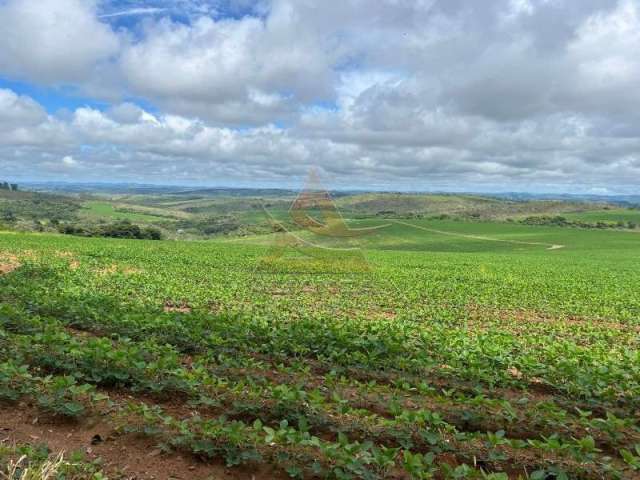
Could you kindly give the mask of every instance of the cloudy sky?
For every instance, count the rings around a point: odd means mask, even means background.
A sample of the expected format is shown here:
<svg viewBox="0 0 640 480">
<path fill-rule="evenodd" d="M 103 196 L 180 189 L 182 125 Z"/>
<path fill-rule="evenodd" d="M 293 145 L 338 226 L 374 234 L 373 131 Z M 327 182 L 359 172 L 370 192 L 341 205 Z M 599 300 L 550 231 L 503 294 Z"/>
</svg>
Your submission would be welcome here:
<svg viewBox="0 0 640 480">
<path fill-rule="evenodd" d="M 640 193 L 640 0 L 39 0 L 0 0 L 0 177 L 15 180 L 104 181 L 206 185 L 296 186 L 313 166 L 333 187 L 439 190 Z"/>
</svg>

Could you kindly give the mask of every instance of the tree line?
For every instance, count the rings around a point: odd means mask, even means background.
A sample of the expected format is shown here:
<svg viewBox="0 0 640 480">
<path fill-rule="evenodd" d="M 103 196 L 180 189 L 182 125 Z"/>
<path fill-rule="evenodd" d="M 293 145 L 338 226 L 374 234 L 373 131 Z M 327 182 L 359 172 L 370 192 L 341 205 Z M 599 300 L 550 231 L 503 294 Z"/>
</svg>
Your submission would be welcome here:
<svg viewBox="0 0 640 480">
<path fill-rule="evenodd" d="M 13 184 L 5 181 L 1 181 L 0 184 L 0 190 L 17 191 L 18 191 L 19 187 L 18 184 Z"/>
<path fill-rule="evenodd" d="M 110 224 L 96 224 L 92 225 L 70 224 L 57 224 L 59 232 L 64 234 L 87 237 L 104 237 L 128 239 L 162 240 L 162 234 L 159 229 L 152 227 L 141 227 L 132 223 L 128 220 L 123 220 Z"/>
<path fill-rule="evenodd" d="M 630 220 L 626 221 L 621 220 L 615 221 L 604 221 L 590 222 L 579 220 L 570 220 L 562 216 L 530 216 L 522 220 L 519 222 L 528 225 L 536 225 L 551 226 L 584 228 L 597 229 L 606 229 L 610 228 L 627 229 L 636 229 L 639 225 L 635 222 Z"/>
</svg>

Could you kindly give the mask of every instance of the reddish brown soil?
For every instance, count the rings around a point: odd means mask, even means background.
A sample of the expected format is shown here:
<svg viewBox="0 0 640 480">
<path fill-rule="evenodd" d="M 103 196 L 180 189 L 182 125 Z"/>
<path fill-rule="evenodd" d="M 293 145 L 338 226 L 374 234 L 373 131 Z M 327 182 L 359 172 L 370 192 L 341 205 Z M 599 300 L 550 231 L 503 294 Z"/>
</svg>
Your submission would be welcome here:
<svg viewBox="0 0 640 480">
<path fill-rule="evenodd" d="M 21 266 L 21 265 L 17 257 L 14 255 L 0 252 L 0 275 L 9 273 L 15 270 Z"/>
<path fill-rule="evenodd" d="M 172 302 L 166 302 L 163 309 L 166 313 L 172 312 L 183 313 L 191 313 L 192 309 L 188 304 L 184 303 L 177 304 Z"/>
<path fill-rule="evenodd" d="M 166 479 L 203 480 L 274 480 L 285 478 L 265 467 L 257 471 L 243 469 L 228 469 L 223 464 L 203 463 L 193 457 L 176 453 L 165 454 L 158 450 L 153 441 L 140 436 L 118 434 L 111 425 L 102 418 L 89 419 L 76 423 L 66 423 L 38 417 L 37 412 L 25 405 L 18 407 L 10 407 L 0 404 L 0 444 L 47 444 L 52 452 L 84 452 L 88 460 L 102 459 L 105 473 L 111 478 L 133 480 L 162 480 Z M 92 441 L 97 434 L 103 440 L 93 446 Z"/>
<path fill-rule="evenodd" d="M 596 328 L 606 328 L 616 330 L 628 330 L 640 332 L 640 325 L 635 325 L 610 321 L 605 319 L 597 318 L 586 318 L 574 315 L 558 317 L 546 313 L 525 309 L 497 309 L 471 304 L 467 308 L 470 315 L 470 321 L 480 321 L 487 319 L 522 323 L 522 328 L 526 330 L 527 324 L 534 323 L 552 323 L 564 326 L 591 327 Z M 473 324 L 474 327 L 481 328 L 483 323 Z"/>
</svg>

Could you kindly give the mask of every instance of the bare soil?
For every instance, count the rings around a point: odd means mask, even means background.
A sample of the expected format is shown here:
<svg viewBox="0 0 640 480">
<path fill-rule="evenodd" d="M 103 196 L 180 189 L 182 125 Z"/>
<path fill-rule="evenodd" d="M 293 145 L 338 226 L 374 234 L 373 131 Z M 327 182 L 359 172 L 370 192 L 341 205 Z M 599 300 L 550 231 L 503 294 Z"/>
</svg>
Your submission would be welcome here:
<svg viewBox="0 0 640 480">
<path fill-rule="evenodd" d="M 7 274 L 12 272 L 21 266 L 19 259 L 15 255 L 3 252 L 0 251 L 0 275 Z"/>
<path fill-rule="evenodd" d="M 219 463 L 204 463 L 191 456 L 178 453 L 162 453 L 151 439 L 131 434 L 118 434 L 105 418 L 88 418 L 83 421 L 70 423 L 39 417 L 37 412 L 27 405 L 10 406 L 0 405 L 0 444 L 46 444 L 54 454 L 61 453 L 83 452 L 90 462 L 100 458 L 105 472 L 109 478 L 135 480 L 271 480 L 282 478 L 280 474 L 270 471 L 269 466 L 256 471 L 235 468 L 230 469 Z"/>
</svg>

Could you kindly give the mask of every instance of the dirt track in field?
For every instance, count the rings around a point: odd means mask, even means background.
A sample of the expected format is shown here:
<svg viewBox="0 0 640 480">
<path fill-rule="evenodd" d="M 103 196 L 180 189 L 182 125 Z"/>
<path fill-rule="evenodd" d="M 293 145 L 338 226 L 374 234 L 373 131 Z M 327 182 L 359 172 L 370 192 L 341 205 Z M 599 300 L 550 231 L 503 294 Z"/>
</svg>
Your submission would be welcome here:
<svg viewBox="0 0 640 480">
<path fill-rule="evenodd" d="M 411 227 L 432 233 L 477 240 L 515 244 L 520 245 L 543 246 L 547 247 L 546 250 L 556 250 L 564 248 L 565 245 L 547 243 L 545 242 L 533 242 L 505 239 L 500 239 L 491 237 L 453 232 L 446 231 L 428 228 L 397 220 L 393 220 L 393 223 Z"/>
</svg>

